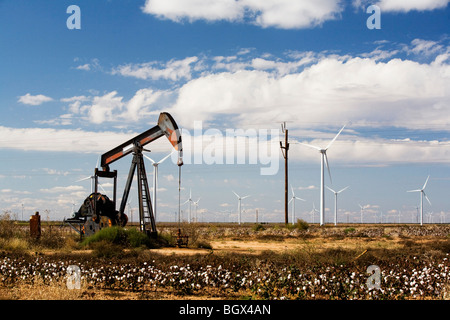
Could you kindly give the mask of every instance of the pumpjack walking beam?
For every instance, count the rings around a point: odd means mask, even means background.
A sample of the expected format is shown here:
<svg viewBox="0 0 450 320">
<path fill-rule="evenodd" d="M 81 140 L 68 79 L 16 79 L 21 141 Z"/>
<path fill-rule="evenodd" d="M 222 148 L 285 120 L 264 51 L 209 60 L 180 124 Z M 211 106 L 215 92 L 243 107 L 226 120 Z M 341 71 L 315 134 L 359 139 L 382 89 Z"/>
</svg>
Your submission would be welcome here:
<svg viewBox="0 0 450 320">
<path fill-rule="evenodd" d="M 107 152 L 101 156 L 101 166 L 104 172 L 109 172 L 109 165 L 129 154 L 133 152 L 133 157 L 132 162 L 122 198 L 119 213 L 119 220 L 124 213 L 134 174 L 137 169 L 139 204 L 140 230 L 151 235 L 156 235 L 156 226 L 152 207 L 145 168 L 142 151 L 145 151 L 144 146 L 154 141 L 163 136 L 166 136 L 174 148 L 178 153 L 178 166 L 183 165 L 182 156 L 182 144 L 180 132 L 176 123 L 170 114 L 163 112 L 160 115 L 156 126 L 146 131 L 127 141 Z"/>
</svg>

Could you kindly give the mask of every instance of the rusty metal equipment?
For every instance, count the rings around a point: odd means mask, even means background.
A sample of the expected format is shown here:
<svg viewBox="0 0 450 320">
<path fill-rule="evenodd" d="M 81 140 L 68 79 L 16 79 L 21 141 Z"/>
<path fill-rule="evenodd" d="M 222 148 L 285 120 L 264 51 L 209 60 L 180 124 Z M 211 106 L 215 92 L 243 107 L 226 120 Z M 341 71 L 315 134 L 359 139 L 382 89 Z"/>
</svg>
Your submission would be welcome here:
<svg viewBox="0 0 450 320">
<path fill-rule="evenodd" d="M 165 135 L 176 151 L 178 151 L 178 166 L 183 166 L 182 155 L 182 145 L 181 136 L 177 124 L 169 113 L 163 112 L 160 115 L 156 126 L 144 132 L 103 154 L 100 161 L 101 170 L 96 168 L 94 173 L 95 181 L 95 190 L 85 201 L 73 218 L 64 221 L 70 225 L 78 232 L 86 234 L 95 232 L 103 227 L 110 225 L 116 225 L 125 226 L 128 220 L 125 210 L 128 197 L 135 172 L 137 172 L 140 231 L 150 236 L 155 237 L 157 233 L 155 220 L 152 206 L 143 156 L 143 151 L 148 151 L 143 147 Z M 133 156 L 126 184 L 124 190 L 119 209 L 120 210 L 116 210 L 116 195 L 117 171 L 110 171 L 110 165 L 114 162 L 124 157 L 131 153 Z M 112 201 L 105 195 L 98 193 L 98 177 L 109 178 L 114 179 L 114 193 Z M 79 224 L 79 232 L 74 225 Z"/>
<path fill-rule="evenodd" d="M 180 227 L 177 232 L 177 236 L 176 241 L 177 247 L 187 247 L 188 245 L 189 237 L 187 235 L 183 235 L 181 232 L 181 231 Z"/>
<path fill-rule="evenodd" d="M 41 234 L 41 221 L 39 213 L 40 212 L 36 212 L 35 214 L 30 217 L 30 237 L 38 240 L 40 238 Z"/>
</svg>

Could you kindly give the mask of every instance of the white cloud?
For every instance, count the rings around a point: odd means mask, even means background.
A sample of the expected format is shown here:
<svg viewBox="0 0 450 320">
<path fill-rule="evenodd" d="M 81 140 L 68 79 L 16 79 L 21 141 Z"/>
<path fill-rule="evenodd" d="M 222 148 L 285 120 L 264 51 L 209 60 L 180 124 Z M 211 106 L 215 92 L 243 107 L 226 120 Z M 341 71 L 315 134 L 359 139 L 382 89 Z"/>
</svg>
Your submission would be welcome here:
<svg viewBox="0 0 450 320">
<path fill-rule="evenodd" d="M 92 153 L 96 154 L 105 152 L 139 134 L 135 132 L 127 132 L 101 131 L 97 132 L 91 131 L 64 129 L 38 128 L 12 128 L 0 126 L 0 149 L 22 150 L 27 151 L 59 152 Z M 168 140 L 163 136 L 152 144 L 152 151 L 156 153 L 171 150 L 171 146 Z M 48 173 L 53 174 L 64 174 L 66 173 L 49 170 Z M 154 124 L 156 124 L 157 119 L 154 119 Z"/>
<path fill-rule="evenodd" d="M 313 27 L 319 25 L 328 20 L 334 20 L 339 16 L 343 9 L 339 0 L 313 0 L 309 1 L 299 0 L 267 0 L 263 1 L 257 0 L 242 0 L 245 9 L 250 10 L 255 18 L 254 23 L 262 27 L 273 27 L 285 29 L 292 29 Z"/>
<path fill-rule="evenodd" d="M 298 28 L 306 28 L 316 26 L 328 20 L 336 19 L 343 10 L 340 0 L 266 0 L 262 1 L 258 0 L 147 0 L 143 8 L 143 12 L 155 15 L 160 18 L 167 19 L 177 22 L 181 22 L 185 20 L 192 22 L 197 20 L 216 21 L 221 20 L 235 22 L 242 22 L 246 21 L 264 28 L 269 27 L 273 27 L 285 29 Z"/>
<path fill-rule="evenodd" d="M 411 42 L 412 46 L 411 50 L 410 51 L 415 54 L 419 54 L 427 56 L 433 55 L 439 52 L 443 49 L 443 46 L 434 41 L 419 39 L 415 39 Z"/>
<path fill-rule="evenodd" d="M 84 96 L 74 96 L 72 97 L 66 98 L 62 98 L 61 101 L 64 102 L 70 102 L 83 101 L 87 101 L 88 99 L 88 97 Z"/>
<path fill-rule="evenodd" d="M 446 62 L 445 56 L 430 63 L 421 63 L 393 58 L 387 61 L 379 61 L 380 53 L 371 58 L 329 55 L 319 58 L 303 70 L 296 71 L 296 61 L 287 64 L 263 59 L 253 59 L 253 66 L 260 70 L 241 70 L 234 72 L 222 72 L 206 75 L 189 81 L 179 89 L 177 101 L 170 110 L 185 127 L 192 127 L 195 120 L 214 121 L 226 117 L 233 120 L 236 126 L 244 128 L 255 123 L 265 125 L 288 119 L 300 123 L 308 123 L 310 127 L 316 127 L 324 123 L 343 124 L 350 120 L 357 125 L 368 124 L 376 126 L 400 126 L 414 129 L 419 124 L 429 128 L 447 130 L 450 120 L 447 107 L 450 96 L 450 66 Z M 285 67 L 285 71 L 279 73 L 269 68 Z"/>
<path fill-rule="evenodd" d="M 164 175 L 164 178 L 169 182 L 171 182 L 175 180 L 175 177 L 171 174 L 167 175 Z"/>
<path fill-rule="evenodd" d="M 72 186 L 67 186 L 65 187 L 59 186 L 48 189 L 41 189 L 39 190 L 40 192 L 56 194 L 56 193 L 65 192 L 71 192 L 82 191 L 85 189 L 81 186 L 71 185 Z"/>
<path fill-rule="evenodd" d="M 169 19 L 178 22 L 180 22 L 185 19 L 191 21 L 200 20 L 200 19 L 209 21 L 220 20 L 224 20 L 233 21 L 241 19 L 243 16 L 242 7 L 238 1 L 232 0 L 151 0 L 147 0 L 142 10 L 146 13 L 155 15 L 161 18 Z"/>
<path fill-rule="evenodd" d="M 175 60 L 173 59 L 162 65 L 156 62 L 152 62 L 137 64 L 129 64 L 117 67 L 118 68 L 113 69 L 112 74 L 119 74 L 123 76 L 127 76 L 145 80 L 148 79 L 155 80 L 162 79 L 176 81 L 182 79 L 191 79 L 191 65 L 199 60 L 197 57 L 188 57 L 181 60 Z"/>
<path fill-rule="evenodd" d="M 18 102 L 29 105 L 35 105 L 33 106 L 39 105 L 43 103 L 48 102 L 53 100 L 52 98 L 44 95 L 38 94 L 40 95 L 34 95 L 34 96 L 28 93 L 26 95 L 19 97 L 19 98 Z"/>
<path fill-rule="evenodd" d="M 382 12 L 408 12 L 413 10 L 420 11 L 425 11 L 438 9 L 442 9 L 446 7 L 450 1 L 450 0 L 406 0 L 408 1 L 402 0 L 382 0 L 375 4 L 381 8 Z"/>
<path fill-rule="evenodd" d="M 88 110 L 88 116 L 90 121 L 97 124 L 102 123 L 108 121 L 114 120 L 114 115 L 117 110 L 122 110 L 124 104 L 122 101 L 123 97 L 117 96 L 117 91 L 113 91 L 102 96 L 98 96 L 94 97 L 92 105 L 83 107 Z"/>
<path fill-rule="evenodd" d="M 76 69 L 79 70 L 90 71 L 90 66 L 89 64 L 85 64 L 83 65 L 77 66 Z"/>
</svg>

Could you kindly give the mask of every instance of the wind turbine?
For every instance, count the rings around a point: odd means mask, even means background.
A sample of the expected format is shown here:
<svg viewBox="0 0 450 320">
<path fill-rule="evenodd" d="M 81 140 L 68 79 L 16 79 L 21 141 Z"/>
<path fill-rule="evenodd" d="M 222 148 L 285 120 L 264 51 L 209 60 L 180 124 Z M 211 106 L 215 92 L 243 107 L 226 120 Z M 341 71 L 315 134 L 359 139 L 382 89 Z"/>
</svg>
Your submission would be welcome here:
<svg viewBox="0 0 450 320">
<path fill-rule="evenodd" d="M 309 144 L 301 143 L 300 144 L 313 148 L 317 150 L 321 153 L 321 179 L 320 202 L 320 225 L 324 224 L 325 203 L 324 190 L 324 167 L 325 161 L 327 167 L 330 179 L 331 183 L 332 182 L 330 170 L 328 163 L 328 160 L 326 152 L 331 146 L 343 130 L 344 129 L 346 125 L 344 125 L 340 131 L 338 133 L 325 148 L 323 148 Z"/>
<path fill-rule="evenodd" d="M 334 224 L 337 225 L 337 195 L 347 189 L 349 186 L 346 187 L 338 191 L 336 191 L 327 186 L 326 186 L 330 191 L 334 193 L 335 197 L 335 209 L 334 220 Z"/>
<path fill-rule="evenodd" d="M 294 190 L 291 184 L 292 196 L 289 202 L 287 203 L 293 202 L 292 207 L 292 224 L 295 224 L 295 200 L 298 199 L 296 200 L 307 201 L 303 199 L 295 196 Z"/>
<path fill-rule="evenodd" d="M 188 223 L 191 223 L 191 206 L 193 201 L 192 198 L 191 194 L 191 190 L 190 189 L 189 199 L 185 201 L 182 205 L 183 205 L 189 202 L 189 210 Z"/>
<path fill-rule="evenodd" d="M 421 189 L 411 190 L 406 192 L 419 192 L 421 193 L 420 202 L 420 208 L 421 206 L 420 215 L 420 225 L 423 225 L 423 197 L 425 196 L 426 199 L 430 205 L 431 207 L 431 203 L 424 191 L 425 189 L 430 176 L 428 176 L 425 182 L 425 183 Z"/>
<path fill-rule="evenodd" d="M 310 213 L 312 216 L 312 223 L 314 223 L 314 216 L 316 212 L 320 212 L 316 209 L 315 204 L 314 202 L 313 204 L 313 208 L 310 212 Z"/>
<path fill-rule="evenodd" d="M 79 182 L 84 181 L 90 179 L 91 179 L 91 194 L 94 193 L 95 185 L 95 176 L 93 175 L 77 180 L 76 182 Z M 98 184 L 105 194 L 106 194 L 106 191 L 100 183 L 98 183 Z"/>
<path fill-rule="evenodd" d="M 91 179 L 91 194 L 94 193 L 95 185 L 95 176 L 93 175 L 77 180 L 76 182 L 79 182 L 84 181 L 90 179 Z M 99 167 L 101 156 L 98 156 L 98 157 L 95 169 L 96 168 L 97 170 Z M 107 193 L 106 192 L 100 183 L 99 184 L 99 185 L 105 193 Z"/>
<path fill-rule="evenodd" d="M 198 222 L 198 216 L 197 214 L 198 204 L 201 198 L 200 198 L 195 202 L 193 202 L 194 206 L 195 206 L 195 210 L 196 222 Z"/>
<path fill-rule="evenodd" d="M 156 221 L 156 211 L 157 207 L 156 204 L 157 200 L 156 193 L 157 195 L 158 175 L 158 165 L 165 161 L 166 159 L 170 157 L 173 152 L 173 151 L 163 158 L 158 162 L 156 162 L 151 158 L 144 154 L 143 153 L 144 157 L 151 161 L 153 166 L 153 199 L 152 204 L 155 221 Z"/>
<path fill-rule="evenodd" d="M 361 212 L 360 210 L 361 218 L 361 223 L 363 223 L 363 211 L 364 209 L 369 207 L 369 205 L 362 206 L 361 204 L 358 204 L 360 208 Z"/>
<path fill-rule="evenodd" d="M 238 223 L 240 226 L 241 222 L 241 200 L 245 199 L 246 198 L 250 197 L 250 195 L 245 196 L 243 197 L 239 196 L 236 192 L 232 191 L 236 196 L 238 199 L 238 212 L 239 210 L 238 215 L 239 213 L 238 218 Z"/>
</svg>

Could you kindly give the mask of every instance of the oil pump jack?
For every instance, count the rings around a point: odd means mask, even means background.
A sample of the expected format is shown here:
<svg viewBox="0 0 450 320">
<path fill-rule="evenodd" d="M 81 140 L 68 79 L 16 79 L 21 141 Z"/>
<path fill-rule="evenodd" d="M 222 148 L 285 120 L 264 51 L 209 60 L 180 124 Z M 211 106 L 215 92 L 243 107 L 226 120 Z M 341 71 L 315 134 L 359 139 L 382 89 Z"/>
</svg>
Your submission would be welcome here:
<svg viewBox="0 0 450 320">
<path fill-rule="evenodd" d="M 176 151 L 178 151 L 178 160 L 177 164 L 180 168 L 183 164 L 182 157 L 182 147 L 181 134 L 175 121 L 169 113 L 163 112 L 160 115 L 156 126 L 146 131 L 123 143 L 103 154 L 100 161 L 101 170 L 95 167 L 94 178 L 94 192 L 87 197 L 77 213 L 76 211 L 73 217 L 64 221 L 81 234 L 89 235 L 104 227 L 115 225 L 125 226 L 128 220 L 125 210 L 134 175 L 137 171 L 139 214 L 139 225 L 140 231 L 152 237 L 156 237 L 157 233 L 154 215 L 152 207 L 146 172 L 143 157 L 143 151 L 149 151 L 143 147 L 165 135 Z M 116 210 L 117 170 L 111 171 L 109 166 L 114 162 L 130 154 L 134 155 L 131 164 L 120 205 L 119 210 Z M 105 195 L 98 193 L 98 178 L 114 178 L 113 200 L 111 200 Z M 79 225 L 79 230 L 74 226 Z"/>
</svg>

